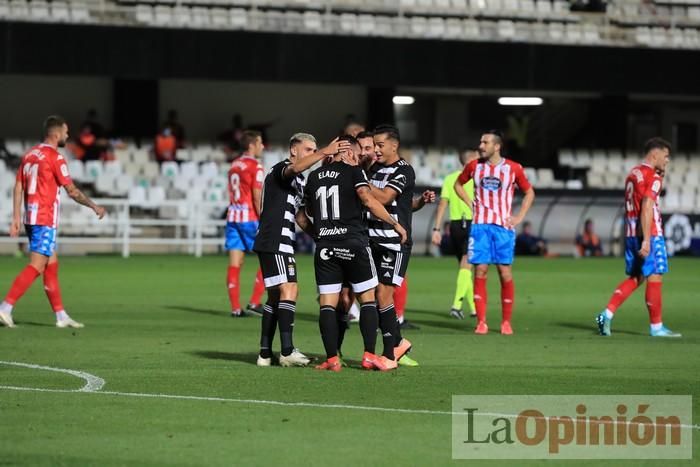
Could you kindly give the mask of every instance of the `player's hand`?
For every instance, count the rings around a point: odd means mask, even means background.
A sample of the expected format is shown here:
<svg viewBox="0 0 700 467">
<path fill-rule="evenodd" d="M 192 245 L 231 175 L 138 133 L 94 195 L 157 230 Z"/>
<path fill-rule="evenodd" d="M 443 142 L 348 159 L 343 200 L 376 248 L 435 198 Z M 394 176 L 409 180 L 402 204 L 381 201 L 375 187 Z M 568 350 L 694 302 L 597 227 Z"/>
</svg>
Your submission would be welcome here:
<svg viewBox="0 0 700 467">
<path fill-rule="evenodd" d="M 330 144 L 321 150 L 325 155 L 334 155 L 341 151 L 346 150 L 350 148 L 350 143 L 344 140 L 340 142 L 337 136 Z"/>
<path fill-rule="evenodd" d="M 506 219 L 506 224 L 508 228 L 514 228 L 519 224 L 520 224 L 523 220 L 521 216 L 511 216 Z"/>
<path fill-rule="evenodd" d="M 20 231 L 21 225 L 20 219 L 13 218 L 10 227 L 9 233 L 11 237 L 16 237 L 18 236 Z"/>
<path fill-rule="evenodd" d="M 359 160 L 357 156 L 349 151 L 342 151 L 341 154 L 341 160 L 345 163 L 352 166 L 356 166 L 359 165 Z"/>
<path fill-rule="evenodd" d="M 98 218 L 102 220 L 106 213 L 106 212 L 105 208 L 101 206 L 95 206 L 93 209 Z"/>
<path fill-rule="evenodd" d="M 436 195 L 434 191 L 430 190 L 427 190 L 422 193 L 421 197 L 424 204 L 433 203 L 436 199 Z"/>
<path fill-rule="evenodd" d="M 442 236 L 440 232 L 438 231 L 433 231 L 432 236 L 432 243 L 437 246 L 439 246 L 441 243 Z"/>
<path fill-rule="evenodd" d="M 641 247 L 638 252 L 638 253 L 642 258 L 646 258 L 650 253 L 650 241 L 648 240 L 643 240 L 641 246 Z"/>
<path fill-rule="evenodd" d="M 397 223 L 393 226 L 394 229 L 399 235 L 401 239 L 400 243 L 402 244 L 406 243 L 407 239 L 407 233 L 406 231 L 401 224 Z"/>
</svg>

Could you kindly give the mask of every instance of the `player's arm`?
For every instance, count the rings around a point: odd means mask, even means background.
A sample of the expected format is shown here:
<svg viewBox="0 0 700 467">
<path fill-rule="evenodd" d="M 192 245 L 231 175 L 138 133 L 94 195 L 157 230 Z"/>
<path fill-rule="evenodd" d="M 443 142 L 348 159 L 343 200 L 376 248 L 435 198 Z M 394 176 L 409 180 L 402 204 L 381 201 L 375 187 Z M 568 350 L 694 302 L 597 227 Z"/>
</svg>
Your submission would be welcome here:
<svg viewBox="0 0 700 467">
<path fill-rule="evenodd" d="M 23 185 L 21 179 L 18 177 L 16 181 L 13 193 L 13 214 L 10 229 L 10 236 L 14 237 L 18 236 L 20 230 L 21 224 L 21 208 L 23 196 Z"/>
<path fill-rule="evenodd" d="M 426 204 L 433 203 L 436 198 L 435 192 L 431 190 L 426 190 L 418 197 L 414 197 L 412 200 L 412 211 L 417 211 L 423 208 Z"/>
<path fill-rule="evenodd" d="M 357 188 L 356 192 L 363 204 L 374 216 L 382 221 L 391 225 L 401 238 L 401 244 L 405 243 L 407 239 L 407 232 L 386 210 L 381 202 L 375 198 L 367 185 L 364 185 Z"/>
<path fill-rule="evenodd" d="M 473 167 L 475 167 L 475 161 L 472 161 L 464 168 L 462 172 L 457 178 L 453 186 L 453 188 L 459 198 L 470 207 L 474 206 L 473 205 L 473 201 L 466 191 L 463 185 L 467 183 L 473 176 Z"/>
<path fill-rule="evenodd" d="M 348 141 L 340 141 L 336 137 L 329 145 L 316 151 L 314 153 L 304 157 L 296 157 L 295 162 L 285 167 L 283 173 L 283 177 L 287 178 L 291 178 L 307 170 L 317 163 L 327 157 L 330 157 L 336 154 L 340 151 L 351 147 Z"/>
<path fill-rule="evenodd" d="M 96 204 L 86 195 L 72 183 L 70 183 L 64 186 L 68 195 L 76 202 L 93 210 L 100 220 L 105 216 L 105 208 Z"/>
<path fill-rule="evenodd" d="M 648 196 L 644 196 L 641 204 L 640 221 L 642 229 L 642 243 L 639 251 L 639 255 L 645 258 L 650 254 L 650 239 L 651 227 L 653 215 L 654 199 Z"/>
<path fill-rule="evenodd" d="M 254 208 L 256 212 L 257 215 L 260 216 L 262 208 L 262 189 L 260 188 L 253 188 L 252 192 L 253 196 L 253 200 Z"/>
<path fill-rule="evenodd" d="M 520 209 L 517 215 L 513 216 L 509 219 L 509 223 L 511 227 L 515 227 L 522 222 L 533 203 L 535 198 L 534 188 L 531 186 L 525 191 L 523 200 L 521 204 Z"/>
<path fill-rule="evenodd" d="M 399 193 L 398 191 L 388 186 L 383 188 L 379 188 L 373 185 L 370 185 L 371 195 L 379 202 L 383 205 L 387 205 L 391 203 L 395 200 Z"/>
<path fill-rule="evenodd" d="M 297 225 L 301 228 L 304 232 L 313 237 L 314 236 L 313 225 L 304 208 L 298 210 L 295 217 Z"/>
<path fill-rule="evenodd" d="M 438 205 L 433 229 L 432 238 L 432 243 L 439 246 L 442 238 L 441 233 L 442 220 L 449 201 L 445 198 L 441 198 Z"/>
</svg>

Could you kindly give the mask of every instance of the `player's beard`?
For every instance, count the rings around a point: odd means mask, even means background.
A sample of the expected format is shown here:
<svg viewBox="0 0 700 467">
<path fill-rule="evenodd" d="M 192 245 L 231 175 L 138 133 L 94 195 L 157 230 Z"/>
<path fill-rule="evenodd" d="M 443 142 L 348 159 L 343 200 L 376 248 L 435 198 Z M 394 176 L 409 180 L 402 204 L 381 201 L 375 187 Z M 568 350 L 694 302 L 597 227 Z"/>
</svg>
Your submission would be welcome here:
<svg viewBox="0 0 700 467">
<path fill-rule="evenodd" d="M 59 140 L 57 146 L 62 148 L 66 146 L 66 139 L 61 139 L 63 140 Z"/>
</svg>

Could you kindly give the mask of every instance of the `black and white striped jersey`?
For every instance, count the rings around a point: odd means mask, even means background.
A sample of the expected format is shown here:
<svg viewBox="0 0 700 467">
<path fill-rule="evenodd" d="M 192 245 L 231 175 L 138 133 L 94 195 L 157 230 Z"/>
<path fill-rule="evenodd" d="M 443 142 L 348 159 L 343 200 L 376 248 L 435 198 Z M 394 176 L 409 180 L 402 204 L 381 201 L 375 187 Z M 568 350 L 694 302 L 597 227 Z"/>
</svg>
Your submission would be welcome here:
<svg viewBox="0 0 700 467">
<path fill-rule="evenodd" d="M 411 233 L 412 211 L 412 201 L 415 184 L 415 174 L 411 165 L 402 158 L 390 165 L 383 165 L 376 162 L 370 169 L 370 180 L 373 185 L 381 189 L 388 187 L 398 192 L 397 198 L 385 207 L 389 214 L 395 219 L 406 229 L 408 236 L 407 242 L 401 246 L 399 234 L 388 224 L 378 219 L 369 213 L 369 233 L 370 241 L 382 247 L 395 251 L 410 251 L 412 244 Z"/>
<path fill-rule="evenodd" d="M 295 216 L 303 198 L 303 193 L 305 181 L 304 176 L 300 174 L 292 178 L 284 178 L 284 169 L 292 163 L 287 159 L 273 166 L 265 178 L 262 195 L 262 205 L 259 226 L 254 245 L 255 252 L 295 254 Z"/>
</svg>

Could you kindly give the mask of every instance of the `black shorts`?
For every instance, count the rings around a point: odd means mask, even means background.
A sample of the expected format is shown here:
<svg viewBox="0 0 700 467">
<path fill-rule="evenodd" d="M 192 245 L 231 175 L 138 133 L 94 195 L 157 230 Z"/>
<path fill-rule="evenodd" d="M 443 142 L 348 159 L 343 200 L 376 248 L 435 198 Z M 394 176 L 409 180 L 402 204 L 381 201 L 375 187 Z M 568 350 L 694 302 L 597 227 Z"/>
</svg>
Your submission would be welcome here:
<svg viewBox="0 0 700 467">
<path fill-rule="evenodd" d="M 376 287 L 378 283 L 375 265 L 368 245 L 360 241 L 349 241 L 341 243 L 323 242 L 318 244 L 316 250 L 314 258 L 315 273 L 319 294 L 327 294 L 340 293 L 343 285 L 349 283 L 355 293 L 361 293 Z"/>
<path fill-rule="evenodd" d="M 470 220 L 465 220 L 463 221 L 460 220 L 456 221 L 450 221 L 449 227 L 450 233 L 450 239 L 454 249 L 454 253 L 458 261 L 461 261 L 462 257 L 467 253 L 467 248 L 472 221 Z"/>
<path fill-rule="evenodd" d="M 258 252 L 259 260 L 264 282 L 266 288 L 274 287 L 284 283 L 292 282 L 297 283 L 296 265 L 295 256 L 290 254 L 280 253 L 276 253 Z"/>
<path fill-rule="evenodd" d="M 378 278 L 380 283 L 388 285 L 401 286 L 401 285 L 406 274 L 411 251 L 396 251 L 385 248 L 372 242 L 371 249 L 375 264 L 378 265 Z"/>
</svg>

